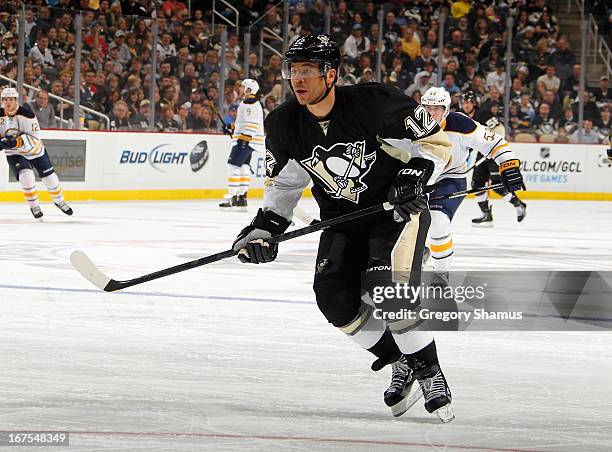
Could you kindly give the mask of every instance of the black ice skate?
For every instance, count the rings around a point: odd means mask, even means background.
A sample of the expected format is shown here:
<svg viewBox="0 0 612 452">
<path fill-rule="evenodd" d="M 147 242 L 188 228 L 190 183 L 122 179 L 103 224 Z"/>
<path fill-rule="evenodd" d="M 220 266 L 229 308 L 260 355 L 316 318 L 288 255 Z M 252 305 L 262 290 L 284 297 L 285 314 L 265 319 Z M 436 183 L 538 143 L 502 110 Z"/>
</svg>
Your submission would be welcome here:
<svg viewBox="0 0 612 452">
<path fill-rule="evenodd" d="M 483 215 L 480 217 L 472 219 L 472 226 L 477 227 L 493 227 L 492 206 L 487 209 L 488 210 L 483 210 Z"/>
<path fill-rule="evenodd" d="M 42 221 L 43 213 L 40 207 L 41 206 L 35 206 L 30 208 L 31 212 L 35 219 Z"/>
<path fill-rule="evenodd" d="M 527 205 L 523 202 L 519 202 L 521 203 L 515 206 L 515 207 L 517 211 L 517 221 L 520 223 L 525 219 L 526 215 L 526 209 Z"/>
<path fill-rule="evenodd" d="M 238 201 L 238 197 L 239 196 L 235 195 L 218 205 L 221 210 L 230 211 L 237 205 Z"/>
<path fill-rule="evenodd" d="M 409 409 L 420 399 L 423 394 L 419 389 L 411 393 L 414 381 L 415 381 L 413 372 L 408 366 L 406 359 L 403 355 L 397 362 L 392 363 L 392 379 L 390 385 L 384 394 L 384 398 L 385 404 L 391 408 L 393 416 L 398 417 L 405 413 Z"/>
<path fill-rule="evenodd" d="M 247 199 L 246 194 L 242 195 L 238 195 L 236 203 L 233 207 L 234 207 L 234 210 L 244 212 L 248 211 L 247 210 Z"/>
<path fill-rule="evenodd" d="M 54 203 L 63 213 L 70 216 L 73 215 L 73 211 L 71 207 L 64 201 L 62 201 L 58 203 Z"/>
<path fill-rule="evenodd" d="M 435 413 L 443 423 L 451 422 L 455 417 L 451 404 L 452 400 L 452 395 L 445 378 L 438 364 L 434 364 L 414 371 L 414 376 L 418 381 L 425 398 L 425 409 L 430 413 Z"/>
</svg>

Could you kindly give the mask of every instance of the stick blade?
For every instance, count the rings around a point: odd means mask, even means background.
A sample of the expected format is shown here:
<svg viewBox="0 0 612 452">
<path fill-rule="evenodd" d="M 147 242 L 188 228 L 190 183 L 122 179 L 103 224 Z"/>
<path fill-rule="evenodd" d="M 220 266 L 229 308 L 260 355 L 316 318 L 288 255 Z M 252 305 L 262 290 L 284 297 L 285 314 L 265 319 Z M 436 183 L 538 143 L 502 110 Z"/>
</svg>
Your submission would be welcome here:
<svg viewBox="0 0 612 452">
<path fill-rule="evenodd" d="M 79 250 L 75 250 L 70 256 L 70 260 L 74 268 L 85 278 L 101 290 L 108 291 L 117 290 L 113 289 L 109 290 L 110 284 L 113 280 L 100 271 L 86 254 Z"/>
</svg>

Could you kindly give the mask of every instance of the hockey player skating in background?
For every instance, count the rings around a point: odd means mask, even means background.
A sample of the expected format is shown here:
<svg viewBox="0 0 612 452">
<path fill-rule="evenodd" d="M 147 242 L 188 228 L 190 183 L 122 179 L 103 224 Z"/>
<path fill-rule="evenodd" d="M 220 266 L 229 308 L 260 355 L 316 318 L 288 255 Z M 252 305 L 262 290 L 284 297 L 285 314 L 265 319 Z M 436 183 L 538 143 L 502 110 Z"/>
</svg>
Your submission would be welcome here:
<svg viewBox="0 0 612 452">
<path fill-rule="evenodd" d="M 247 193 L 250 186 L 251 169 L 250 164 L 251 157 L 254 150 L 263 150 L 264 145 L 263 110 L 258 98 L 259 85 L 255 79 L 244 79 L 239 92 L 243 99 L 238 108 L 232 140 L 235 142 L 228 160 L 228 190 L 230 198 L 218 206 L 223 210 L 230 210 L 247 211 Z"/>
<path fill-rule="evenodd" d="M 35 175 L 33 169 L 35 169 L 46 187 L 55 205 L 67 215 L 72 215 L 73 211 L 64 199 L 59 179 L 53 167 L 41 138 L 39 124 L 33 112 L 26 106 L 19 106 L 17 90 L 9 86 L 1 92 L 2 109 L 0 111 L 0 150 L 4 150 L 9 165 L 20 184 L 33 216 L 42 221 L 43 213 L 40 207 L 36 187 Z"/>
<path fill-rule="evenodd" d="M 430 197 L 437 197 L 465 190 L 467 185 L 466 175 L 468 168 L 468 160 L 472 149 L 492 160 L 500 169 L 500 176 L 506 190 L 512 193 L 517 190 L 526 190 L 519 168 L 520 163 L 510 149 L 504 138 L 462 113 L 450 111 L 451 98 L 448 92 L 443 88 L 434 87 L 427 90 L 421 99 L 421 104 L 447 134 L 452 144 L 452 154 L 448 165 L 436 180 Z M 430 247 L 434 270 L 438 275 L 439 283 L 448 283 L 448 275 L 454 254 L 451 227 L 451 222 L 456 211 L 463 200 L 463 197 L 432 201 L 429 205 L 431 213 L 431 225 L 429 231 Z M 486 161 L 480 166 L 488 166 Z"/>
<path fill-rule="evenodd" d="M 496 133 L 502 140 L 505 136 L 505 130 L 503 126 L 495 116 L 490 112 L 478 110 L 477 99 L 476 95 L 471 91 L 467 91 L 462 97 L 461 101 L 463 113 Z M 495 154 L 492 160 L 490 155 L 489 158 L 474 168 L 474 173 L 472 179 L 472 188 L 476 188 L 481 187 L 489 183 L 495 184 L 500 182 L 499 175 L 499 169 L 496 163 Z M 493 226 L 492 207 L 488 201 L 489 197 L 488 191 L 476 195 L 476 200 L 482 212 L 482 216 L 472 220 L 473 226 L 480 226 L 489 227 Z M 526 214 L 526 204 L 517 196 L 515 192 L 510 192 L 505 189 L 494 189 L 498 194 L 509 201 L 516 209 L 518 222 L 522 222 L 525 218 Z M 486 156 L 479 152 L 475 161 L 480 161 Z M 503 152 L 503 148 L 498 148 L 498 153 Z"/>
<path fill-rule="evenodd" d="M 418 321 L 405 318 L 387 321 L 373 314 L 373 308 L 368 302 L 374 289 L 390 285 L 400 277 L 411 284 L 419 285 L 422 253 L 430 220 L 424 189 L 428 182 L 437 178 L 447 164 L 451 149 L 446 135 L 422 107 L 395 89 L 379 84 L 370 84 L 336 87 L 340 57 L 339 49 L 330 36 L 321 34 L 301 37 L 294 42 L 285 55 L 282 77 L 289 79 L 295 97 L 270 113 L 266 120 L 266 172 L 271 181 L 266 187 L 263 205 L 250 225 L 242 230 L 233 245 L 243 262 L 258 263 L 270 262 L 277 257 L 278 246 L 265 240 L 285 231 L 290 224 L 292 212 L 311 176 L 314 185 L 312 192 L 319 206 L 322 220 L 388 201 L 395 206 L 394 211 L 367 217 L 324 230 L 321 234 L 314 278 L 314 290 L 318 306 L 328 321 L 377 358 L 372 366 L 373 371 L 392 363 L 392 381 L 383 398 L 396 417 L 408 409 L 409 392 L 414 381 L 418 381 L 427 411 L 436 413 L 444 423 L 452 420 L 451 393 L 439 364 L 434 338 L 430 332 L 417 330 Z"/>
</svg>

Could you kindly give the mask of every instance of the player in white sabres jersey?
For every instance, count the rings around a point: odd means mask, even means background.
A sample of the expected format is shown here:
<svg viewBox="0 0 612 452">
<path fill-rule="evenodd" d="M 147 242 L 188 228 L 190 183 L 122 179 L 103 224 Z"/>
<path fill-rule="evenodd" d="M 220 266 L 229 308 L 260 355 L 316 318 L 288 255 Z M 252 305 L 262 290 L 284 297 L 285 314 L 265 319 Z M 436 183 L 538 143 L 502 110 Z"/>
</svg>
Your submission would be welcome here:
<svg viewBox="0 0 612 452">
<path fill-rule="evenodd" d="M 246 211 L 247 205 L 247 193 L 250 186 L 251 167 L 250 162 L 253 151 L 258 150 L 265 151 L 264 139 L 263 110 L 258 98 L 259 85 L 256 80 L 246 79 L 242 81 L 241 93 L 244 97 L 238 108 L 232 139 L 234 143 L 228 161 L 228 191 L 231 198 L 219 205 L 221 209 Z"/>
<path fill-rule="evenodd" d="M 21 186 L 27 202 L 34 217 L 41 220 L 43 215 L 38 198 L 34 169 L 36 170 L 52 198 L 55 205 L 67 215 L 72 215 L 73 211 L 64 199 L 58 176 L 55 172 L 40 136 L 40 128 L 36 116 L 27 106 L 19 106 L 17 90 L 11 87 L 3 89 L 1 95 L 2 107 L 0 111 L 0 150 L 4 151 L 9 165 Z"/>
<path fill-rule="evenodd" d="M 508 192 L 526 189 L 519 168 L 520 162 L 512 152 L 504 138 L 462 113 L 449 111 L 451 101 L 449 93 L 443 88 L 432 87 L 422 96 L 421 103 L 446 133 L 452 144 L 451 158 L 444 170 L 434 183 L 434 189 L 430 196 L 431 198 L 465 190 L 467 186 L 466 176 L 470 151 L 473 148 L 499 165 L 501 178 Z M 429 206 L 432 220 L 429 232 L 431 256 L 433 260 L 434 270 L 444 283 L 448 282 L 448 276 L 453 256 L 453 245 L 451 231 L 451 221 L 464 197 L 460 197 L 431 202 Z"/>
</svg>

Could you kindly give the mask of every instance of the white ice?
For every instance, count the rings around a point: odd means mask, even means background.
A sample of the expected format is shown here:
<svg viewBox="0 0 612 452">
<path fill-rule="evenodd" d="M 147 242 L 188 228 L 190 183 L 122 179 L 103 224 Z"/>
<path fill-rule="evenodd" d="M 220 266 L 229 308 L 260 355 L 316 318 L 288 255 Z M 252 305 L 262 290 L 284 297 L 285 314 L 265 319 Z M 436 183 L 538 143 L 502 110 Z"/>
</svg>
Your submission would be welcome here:
<svg viewBox="0 0 612 452">
<path fill-rule="evenodd" d="M 375 450 L 612 451 L 612 334 L 603 332 L 444 333 L 436 335 L 441 362 L 454 395 L 455 421 L 444 426 L 419 403 L 401 418 L 393 419 L 381 398 L 390 371 L 370 372 L 371 357 L 329 325 L 318 311 L 311 288 L 317 236 L 311 235 L 282 245 L 277 263 L 251 267 L 231 259 L 114 293 L 99 292 L 72 268 L 67 257 L 79 248 L 114 279 L 126 279 L 230 248 L 234 235 L 250 221 L 256 206 L 248 213 L 218 212 L 214 201 L 166 202 L 74 203 L 75 217 L 68 218 L 51 205 L 44 205 L 45 223 L 34 223 L 25 204 L 0 204 L 0 430 L 70 430 L 71 451 L 308 450 L 368 451 Z M 530 201 L 526 223 L 517 225 L 511 205 L 494 201 L 495 228 L 474 230 L 468 223 L 479 212 L 473 200 L 465 201 L 455 220 L 456 269 L 491 268 L 612 270 L 612 203 L 594 202 Z M 304 208 L 315 213 L 313 201 L 305 201 Z"/>
</svg>

